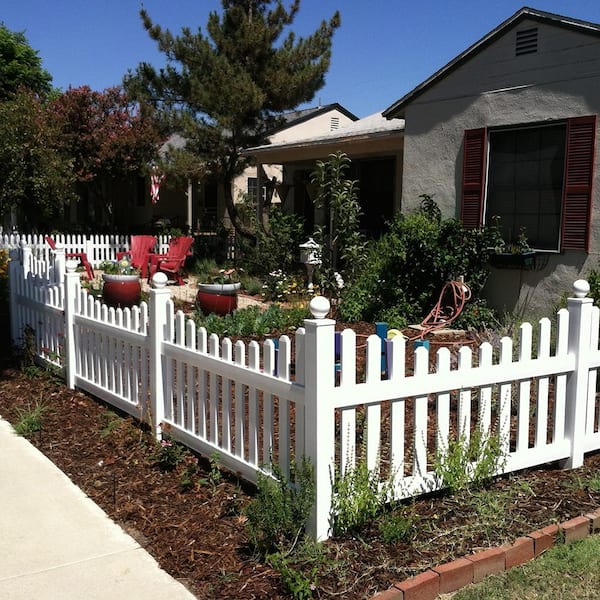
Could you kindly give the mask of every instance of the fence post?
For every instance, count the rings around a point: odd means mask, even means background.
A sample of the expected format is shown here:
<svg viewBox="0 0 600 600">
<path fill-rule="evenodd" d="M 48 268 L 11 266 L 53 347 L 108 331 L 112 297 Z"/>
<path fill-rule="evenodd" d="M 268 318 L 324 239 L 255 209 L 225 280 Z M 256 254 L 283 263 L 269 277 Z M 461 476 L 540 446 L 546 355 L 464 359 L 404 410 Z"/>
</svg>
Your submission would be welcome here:
<svg viewBox="0 0 600 600">
<path fill-rule="evenodd" d="M 66 258 L 64 245 L 60 244 L 56 244 L 56 249 L 51 252 L 54 254 L 53 269 L 53 278 L 56 283 L 60 283 L 63 279 L 65 275 L 66 263 L 65 264 Z"/>
<path fill-rule="evenodd" d="M 565 417 L 565 436 L 570 442 L 570 457 L 563 462 L 563 468 L 577 468 L 583 464 L 586 420 L 587 395 L 589 372 L 590 332 L 591 328 L 593 299 L 585 297 L 591 287 L 586 280 L 578 280 L 573 283 L 574 297 L 568 298 L 567 305 L 569 316 L 568 345 L 568 352 L 575 355 L 575 369 L 567 375 L 567 401 Z"/>
<path fill-rule="evenodd" d="M 166 339 L 168 330 L 167 315 L 167 304 L 171 296 L 169 289 L 166 287 L 167 277 L 163 272 L 157 272 L 152 279 L 152 287 L 149 292 L 149 341 L 150 347 L 149 351 L 150 385 L 150 420 L 147 419 L 147 405 L 142 405 L 142 419 L 150 422 L 156 439 L 161 439 L 162 423 L 164 419 L 164 396 L 163 373 L 164 363 L 162 353 L 162 343 Z"/>
<path fill-rule="evenodd" d="M 307 532 L 317 540 L 328 539 L 330 527 L 329 522 L 332 494 L 332 482 L 335 447 L 335 432 L 334 411 L 330 403 L 330 397 L 335 385 L 335 343 L 334 338 L 335 320 L 325 318 L 330 308 L 329 302 L 325 297 L 317 296 L 310 302 L 310 311 L 314 318 L 305 320 L 305 452 L 314 470 L 315 490 L 315 502 L 307 524 Z"/>
<path fill-rule="evenodd" d="M 78 260 L 69 260 L 65 262 L 66 268 L 66 273 L 64 276 L 64 287 L 65 291 L 64 306 L 64 329 L 65 351 L 65 371 L 66 385 L 71 389 L 75 389 L 75 381 L 77 360 L 76 357 L 77 339 L 74 320 L 80 287 L 80 277 L 77 271 L 78 264 Z M 64 260 L 64 248 L 62 254 Z"/>
<path fill-rule="evenodd" d="M 23 275 L 26 280 L 28 274 L 31 272 L 31 268 L 32 252 L 31 246 L 26 243 L 27 242 L 21 241 L 21 254 Z"/>
</svg>

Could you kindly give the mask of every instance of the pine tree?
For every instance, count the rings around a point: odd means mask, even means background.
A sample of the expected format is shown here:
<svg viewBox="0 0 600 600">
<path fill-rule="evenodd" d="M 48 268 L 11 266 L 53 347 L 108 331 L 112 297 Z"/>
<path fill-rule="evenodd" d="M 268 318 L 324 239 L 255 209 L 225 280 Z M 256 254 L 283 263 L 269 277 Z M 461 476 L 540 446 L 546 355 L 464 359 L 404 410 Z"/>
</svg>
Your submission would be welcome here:
<svg viewBox="0 0 600 600">
<path fill-rule="evenodd" d="M 145 9 L 140 11 L 144 27 L 166 57 L 166 66 L 158 70 L 148 63 L 142 63 L 125 77 L 125 87 L 139 102 L 151 104 L 169 125 L 172 131 L 180 133 L 187 141 L 185 152 L 192 155 L 204 172 L 213 176 L 222 185 L 226 205 L 231 222 L 239 233 L 252 238 L 253 234 L 240 220 L 232 193 L 232 181 L 246 167 L 248 159 L 240 155 L 242 149 L 266 143 L 268 132 L 281 122 L 281 114 L 311 100 L 324 83 L 330 62 L 333 32 L 340 26 L 340 16 L 337 11 L 329 21 L 323 21 L 318 29 L 308 37 L 298 37 L 289 29 L 300 7 L 300 0 L 294 0 L 287 10 L 281 0 L 222 0 L 223 11 L 210 13 L 205 33 L 184 28 L 178 36 L 154 23 Z M 180 163 L 190 164 L 189 159 Z"/>
</svg>

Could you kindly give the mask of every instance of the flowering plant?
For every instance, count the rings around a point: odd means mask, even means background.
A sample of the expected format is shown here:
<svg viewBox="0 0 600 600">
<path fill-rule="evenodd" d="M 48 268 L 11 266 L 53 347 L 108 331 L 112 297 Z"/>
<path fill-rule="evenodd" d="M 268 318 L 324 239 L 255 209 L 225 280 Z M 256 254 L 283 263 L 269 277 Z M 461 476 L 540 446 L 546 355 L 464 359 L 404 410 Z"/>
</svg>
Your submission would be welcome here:
<svg viewBox="0 0 600 600">
<path fill-rule="evenodd" d="M 239 282 L 239 277 L 236 268 L 230 268 L 228 269 L 220 269 L 219 274 L 213 277 L 212 282 L 218 284 L 236 283 Z"/>
<path fill-rule="evenodd" d="M 133 267 L 130 256 L 126 255 L 118 261 L 103 261 L 99 267 L 102 272 L 107 274 L 122 275 L 139 275 L 139 269 Z"/>
<path fill-rule="evenodd" d="M 157 449 L 153 458 L 158 467 L 167 471 L 173 470 L 185 457 L 186 452 L 184 447 L 176 442 L 172 441 L 168 436 L 157 442 Z"/>
</svg>

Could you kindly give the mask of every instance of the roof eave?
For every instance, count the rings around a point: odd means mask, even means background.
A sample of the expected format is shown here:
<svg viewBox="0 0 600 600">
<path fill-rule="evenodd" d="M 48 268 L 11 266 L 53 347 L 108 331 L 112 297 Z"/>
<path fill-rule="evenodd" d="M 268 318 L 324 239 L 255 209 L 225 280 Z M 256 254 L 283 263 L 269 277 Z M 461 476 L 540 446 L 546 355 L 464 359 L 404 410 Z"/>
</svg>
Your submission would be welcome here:
<svg viewBox="0 0 600 600">
<path fill-rule="evenodd" d="M 334 144 L 345 145 L 355 143 L 359 143 L 372 140 L 374 141 L 384 137 L 389 137 L 395 135 L 403 135 L 404 129 L 398 129 L 367 133 L 358 134 L 354 136 L 349 136 L 330 138 L 325 138 L 295 142 L 287 144 L 275 145 L 266 145 L 245 149 L 240 153 L 244 156 L 254 156 L 258 157 L 262 154 L 277 152 L 279 150 L 289 152 L 287 151 L 299 150 L 307 148 L 325 146 Z"/>
</svg>

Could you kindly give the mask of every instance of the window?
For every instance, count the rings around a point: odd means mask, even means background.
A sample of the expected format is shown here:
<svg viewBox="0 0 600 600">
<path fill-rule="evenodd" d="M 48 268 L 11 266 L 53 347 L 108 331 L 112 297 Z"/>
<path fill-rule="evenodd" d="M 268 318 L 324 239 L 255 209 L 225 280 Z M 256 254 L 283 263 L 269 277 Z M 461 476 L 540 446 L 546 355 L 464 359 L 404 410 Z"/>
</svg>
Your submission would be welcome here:
<svg viewBox="0 0 600 600">
<path fill-rule="evenodd" d="M 248 197 L 255 201 L 257 200 L 258 182 L 258 178 L 254 177 L 247 177 L 247 191 Z M 261 200 L 264 202 L 266 199 L 266 187 L 262 185 L 262 193 Z"/>
<path fill-rule="evenodd" d="M 593 170 L 596 116 L 573 118 L 561 123 L 497 130 L 476 129 L 465 132 L 464 148 L 462 204 L 462 219 L 465 226 L 474 227 L 490 222 L 493 216 L 499 215 L 506 241 L 515 241 L 523 227 L 531 247 L 541 250 L 589 250 L 591 190 Z"/>
<path fill-rule="evenodd" d="M 489 225 L 493 216 L 499 216 L 503 239 L 514 243 L 522 230 L 533 248 L 547 250 L 558 250 L 561 212 L 566 136 L 566 124 L 497 131 L 489 132 L 489 159 L 487 196 L 485 204 L 485 222 Z"/>
</svg>

